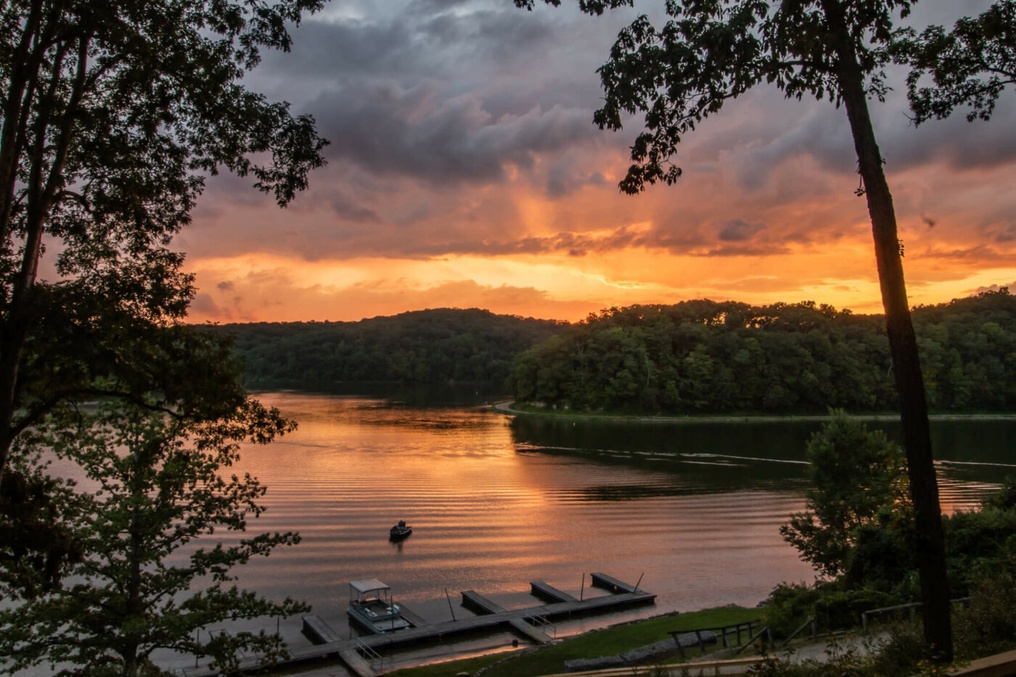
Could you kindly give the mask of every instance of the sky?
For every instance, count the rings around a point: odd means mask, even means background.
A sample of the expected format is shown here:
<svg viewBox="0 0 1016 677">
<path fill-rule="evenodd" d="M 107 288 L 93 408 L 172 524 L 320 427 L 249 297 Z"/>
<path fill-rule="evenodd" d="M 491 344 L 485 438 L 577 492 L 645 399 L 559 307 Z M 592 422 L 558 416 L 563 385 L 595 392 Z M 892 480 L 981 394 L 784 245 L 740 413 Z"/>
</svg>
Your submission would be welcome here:
<svg viewBox="0 0 1016 677">
<path fill-rule="evenodd" d="M 598 74 L 620 29 L 640 13 L 659 14 L 662 0 L 647 1 L 600 17 L 585 16 L 568 0 L 557 9 L 540 3 L 532 13 L 515 8 L 512 0 L 334 0 L 295 29 L 292 52 L 267 54 L 246 85 L 315 118 L 329 164 L 311 175 L 309 188 L 284 210 L 237 177 L 214 176 L 174 246 L 185 252 L 198 289 L 189 317 L 194 322 L 351 321 L 430 308 L 483 308 L 499 314 L 578 321 L 605 308 L 706 298 L 759 304 L 813 301 L 864 313 L 882 312 L 866 203 L 857 196 L 856 159 L 845 113 L 827 101 L 788 100 L 772 86 L 752 89 L 685 137 L 674 160 L 684 173 L 675 186 L 655 186 L 635 197 L 622 194 L 616 186 L 629 166 L 628 148 L 641 128 L 640 118 L 627 119 L 621 132 L 601 131 L 591 120 L 603 97 Z M 991 121 L 968 123 L 963 113 L 914 127 L 908 117 L 901 73 L 884 103 L 872 102 L 872 113 L 895 204 L 911 305 L 933 304 L 1016 283 L 1016 93 L 1005 92 Z M 910 19 L 916 24 L 952 23 L 958 10 L 975 13 L 987 6 L 986 0 L 924 0 Z"/>
</svg>

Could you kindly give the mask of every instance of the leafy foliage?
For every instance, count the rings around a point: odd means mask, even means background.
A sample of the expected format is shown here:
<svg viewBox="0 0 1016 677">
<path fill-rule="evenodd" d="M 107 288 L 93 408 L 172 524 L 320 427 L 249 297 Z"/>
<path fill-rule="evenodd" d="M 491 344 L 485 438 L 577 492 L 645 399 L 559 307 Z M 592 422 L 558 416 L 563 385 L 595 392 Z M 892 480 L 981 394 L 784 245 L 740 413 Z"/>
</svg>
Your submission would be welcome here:
<svg viewBox="0 0 1016 677">
<path fill-rule="evenodd" d="M 482 310 L 435 309 L 351 322 L 233 324 L 206 328 L 210 332 L 225 333 L 236 338 L 236 352 L 244 362 L 247 382 L 253 387 L 291 386 L 324 389 L 343 381 L 393 381 L 409 383 L 440 383 L 450 381 L 484 381 L 502 383 L 508 378 L 515 356 L 561 329 L 562 323 L 498 315 Z"/>
<path fill-rule="evenodd" d="M 1009 555 L 977 580 L 970 591 L 970 600 L 959 610 L 958 641 L 968 655 L 980 656 L 1011 649 L 1016 632 L 1016 560 L 1011 551 Z"/>
<path fill-rule="evenodd" d="M 16 592 L 11 596 L 20 595 L 31 598 L 57 587 L 68 563 L 79 563 L 82 557 L 82 545 L 64 522 L 58 493 L 66 497 L 66 488 L 36 467 L 19 458 L 10 472 L 4 474 L 0 491 L 3 499 L 0 503 L 0 590 Z"/>
<path fill-rule="evenodd" d="M 254 652 L 268 662 L 283 653 L 282 639 L 275 634 L 243 632 L 217 635 L 210 643 L 200 644 L 193 631 L 226 620 L 293 614 L 309 607 L 288 599 L 279 604 L 227 585 L 236 577 L 230 570 L 256 556 L 267 556 L 275 547 L 297 544 L 299 536 L 292 532 L 219 539 L 212 548 L 196 547 L 193 542 L 221 530 L 240 533 L 265 510 L 258 502 L 266 490 L 252 477 L 225 474 L 237 459 L 240 441 L 264 443 L 292 428 L 292 423 L 248 398 L 226 416 L 213 421 L 160 411 L 155 402 L 148 408 L 104 401 L 94 412 L 70 409 L 63 412 L 75 425 L 53 425 L 32 435 L 16 453 L 38 468 L 39 449 L 51 449 L 56 457 L 78 465 L 87 481 L 79 486 L 60 481 L 62 491 L 47 493 L 80 551 L 80 558 L 66 566 L 64 584 L 41 591 L 4 584 L 4 594 L 21 600 L 17 605 L 0 610 L 0 664 L 15 670 L 47 662 L 54 666 L 72 665 L 55 674 L 148 674 L 151 653 L 160 647 L 213 658 L 216 666 L 226 672 L 235 669 L 239 650 Z"/>
<path fill-rule="evenodd" d="M 668 306 L 646 305 L 606 310 L 519 355 L 513 375 L 514 397 L 521 402 L 541 402 L 549 406 L 653 414 L 657 413 L 800 412 L 823 413 L 831 407 L 857 412 L 890 411 L 898 406 L 891 376 L 889 351 L 880 316 L 864 316 L 810 303 L 751 306 L 742 303 L 699 300 Z M 914 314 L 930 405 L 940 411 L 1012 411 L 1016 403 L 1013 374 L 1016 369 L 1016 299 L 1004 289 L 936 306 L 917 308 Z"/>
<path fill-rule="evenodd" d="M 143 325 L 163 326 L 182 317 L 192 296 L 191 277 L 181 271 L 182 255 L 167 249 L 169 238 L 190 221 L 190 213 L 207 177 L 223 168 L 252 180 L 284 206 L 306 185 L 308 172 L 324 163 L 312 118 L 291 115 L 286 104 L 272 102 L 243 88 L 243 74 L 258 63 L 261 49 L 289 49 L 287 26 L 321 7 L 321 0 L 234 2 L 230 0 L 159 0 L 141 3 L 110 3 L 103 0 L 12 0 L 0 6 L 0 324 L 0 476 L 5 471 L 9 448 L 18 434 L 38 422 L 55 403 L 96 391 L 95 378 L 105 379 L 105 390 L 130 394 L 119 378 L 133 368 L 154 369 L 142 351 L 125 360 L 132 347 L 119 344 L 124 328 Z M 49 246 L 60 281 L 38 281 L 39 263 Z"/>
<path fill-rule="evenodd" d="M 18 437 L 43 424 L 54 407 L 85 399 L 120 397 L 140 405 L 154 392 L 169 410 L 214 419 L 236 408 L 243 396 L 226 348 L 177 327 L 193 295 L 192 277 L 181 270 L 183 255 L 168 248 L 170 238 L 186 224 L 207 177 L 223 169 L 247 177 L 284 206 L 307 184 L 308 172 L 324 163 L 312 118 L 291 115 L 286 104 L 272 102 L 242 86 L 245 73 L 257 64 L 262 49 L 289 49 L 288 27 L 321 6 L 321 0 L 252 1 L 196 0 L 112 3 L 101 0 L 12 0 L 0 4 L 0 533 L 0 562 L 16 568 L 23 584 L 41 590 L 54 584 L 63 559 L 74 560 L 80 552 L 57 524 L 46 480 L 24 469 L 11 469 L 8 455 Z M 26 581 L 28 562 L 48 573 L 49 581 Z M 37 278 L 47 251 L 57 279 Z"/>
<path fill-rule="evenodd" d="M 1016 5 L 1013 0 L 1000 0 L 979 16 L 960 18 L 950 32 L 941 26 L 930 26 L 918 35 L 912 31 L 896 48 L 912 67 L 906 84 L 915 123 L 919 124 L 933 118 L 946 118 L 958 107 L 969 107 L 967 121 L 990 119 L 998 98 L 1007 86 L 1016 85 Z"/>
<path fill-rule="evenodd" d="M 898 536 L 905 533 L 911 520 L 903 454 L 899 447 L 887 439 L 882 431 L 869 431 L 863 423 L 838 411 L 832 420 L 812 436 L 806 448 L 812 487 L 806 494 L 806 512 L 792 516 L 790 522 L 779 529 L 783 538 L 797 549 L 803 558 L 828 577 L 845 576 L 855 588 L 874 581 L 892 580 L 912 567 L 912 562 L 898 562 L 904 565 L 887 576 L 857 575 L 857 571 L 876 561 L 884 567 L 901 558 L 898 553 L 907 552 L 905 540 Z M 872 540 L 885 534 L 898 535 L 882 548 L 885 552 L 873 553 Z"/>
</svg>

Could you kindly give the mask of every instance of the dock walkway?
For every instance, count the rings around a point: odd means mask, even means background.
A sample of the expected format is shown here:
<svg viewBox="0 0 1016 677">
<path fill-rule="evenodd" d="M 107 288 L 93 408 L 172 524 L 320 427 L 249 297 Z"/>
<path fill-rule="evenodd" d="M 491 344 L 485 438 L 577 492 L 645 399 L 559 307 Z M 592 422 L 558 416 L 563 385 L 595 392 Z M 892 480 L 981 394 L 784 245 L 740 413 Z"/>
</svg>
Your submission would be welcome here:
<svg viewBox="0 0 1016 677">
<path fill-rule="evenodd" d="M 314 646 L 290 649 L 290 660 L 276 664 L 276 668 L 287 667 L 337 654 L 359 677 L 374 677 L 378 674 L 366 660 L 352 658 L 365 648 L 378 653 L 396 650 L 413 644 L 446 639 L 453 635 L 494 631 L 507 628 L 529 640 L 539 643 L 548 643 L 553 640 L 541 630 L 533 626 L 527 619 L 538 619 L 542 622 L 598 613 L 606 613 L 636 606 L 654 604 L 656 595 L 643 591 L 604 574 L 593 574 L 593 580 L 608 581 L 618 593 L 581 600 L 560 601 L 516 610 L 507 610 L 473 591 L 462 592 L 462 606 L 476 610 L 481 615 L 429 624 L 413 614 L 422 624 L 394 632 L 320 643 Z M 179 673 L 184 677 L 213 677 L 217 674 L 206 667 L 180 669 Z M 252 671 L 258 668 L 256 660 L 250 659 L 241 662 L 241 670 Z"/>
<path fill-rule="evenodd" d="M 431 623 L 417 614 L 400 602 L 399 604 L 400 610 L 400 615 L 414 627 L 422 627 Z"/>
<path fill-rule="evenodd" d="M 633 593 L 637 592 L 637 586 L 632 586 L 613 577 L 602 573 L 591 573 L 592 585 L 610 591 L 615 594 L 622 592 Z"/>
<path fill-rule="evenodd" d="M 507 610 L 472 590 L 462 592 L 462 606 L 481 615 L 506 614 Z"/>
<path fill-rule="evenodd" d="M 541 580 L 531 581 L 531 594 L 547 601 L 552 602 L 578 602 L 579 600 L 570 594 L 553 587 Z"/>
<path fill-rule="evenodd" d="M 302 617 L 303 626 L 302 631 L 313 643 L 318 644 L 332 643 L 341 641 L 341 636 L 316 615 L 311 614 Z"/>
</svg>

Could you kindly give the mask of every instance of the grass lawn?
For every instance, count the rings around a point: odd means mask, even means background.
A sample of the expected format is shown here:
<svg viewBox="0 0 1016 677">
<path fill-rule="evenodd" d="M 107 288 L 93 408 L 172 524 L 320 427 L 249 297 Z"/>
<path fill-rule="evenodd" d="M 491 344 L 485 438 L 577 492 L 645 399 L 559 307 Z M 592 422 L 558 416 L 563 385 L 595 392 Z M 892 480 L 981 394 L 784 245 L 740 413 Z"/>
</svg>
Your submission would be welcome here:
<svg viewBox="0 0 1016 677">
<path fill-rule="evenodd" d="M 507 656 L 500 654 L 402 670 L 390 674 L 400 677 L 453 677 L 462 673 L 473 674 L 483 667 L 483 677 L 531 677 L 565 672 L 565 660 L 616 655 L 643 646 L 671 638 L 670 631 L 688 632 L 697 629 L 715 628 L 742 623 L 759 618 L 760 610 L 733 606 L 727 606 L 680 614 L 670 614 L 593 631 L 569 638 L 548 646 L 517 652 Z M 671 662 L 678 660 L 676 649 L 674 655 L 666 659 Z M 698 655 L 699 648 L 688 650 L 689 655 Z"/>
</svg>

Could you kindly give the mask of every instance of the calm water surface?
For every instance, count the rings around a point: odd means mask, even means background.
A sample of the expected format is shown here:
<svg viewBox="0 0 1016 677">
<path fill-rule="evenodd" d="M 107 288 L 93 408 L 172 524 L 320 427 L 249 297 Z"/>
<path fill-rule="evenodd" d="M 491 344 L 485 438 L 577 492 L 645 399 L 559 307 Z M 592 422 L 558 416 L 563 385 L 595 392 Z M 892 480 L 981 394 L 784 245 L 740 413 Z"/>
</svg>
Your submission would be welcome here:
<svg viewBox="0 0 1016 677">
<path fill-rule="evenodd" d="M 588 619 L 558 628 L 558 636 L 633 617 L 726 604 L 756 605 L 781 581 L 812 581 L 813 572 L 779 536 L 778 527 L 804 506 L 804 443 L 817 424 L 630 424 L 507 417 L 479 407 L 419 408 L 367 397 L 272 393 L 259 396 L 299 422 L 299 430 L 270 446 L 245 449 L 241 466 L 268 486 L 267 511 L 249 530 L 298 530 L 303 543 L 243 567 L 239 584 L 274 598 L 297 597 L 313 604 L 315 612 L 345 636 L 349 580 L 376 576 L 390 585 L 397 600 L 434 622 L 470 614 L 460 606 L 460 591 L 474 589 L 507 608 L 535 605 L 528 582 L 539 578 L 577 596 L 604 593 L 588 590 L 589 572 L 605 572 L 658 595 L 657 605 L 619 615 Z M 944 507 L 949 510 L 971 506 L 1008 471 L 1016 428 L 1011 422 L 996 428 L 936 430 Z M 398 545 L 387 541 L 388 528 L 401 518 L 414 527 L 413 536 Z M 282 622 L 282 632 L 293 645 L 305 643 L 296 620 Z"/>
</svg>

